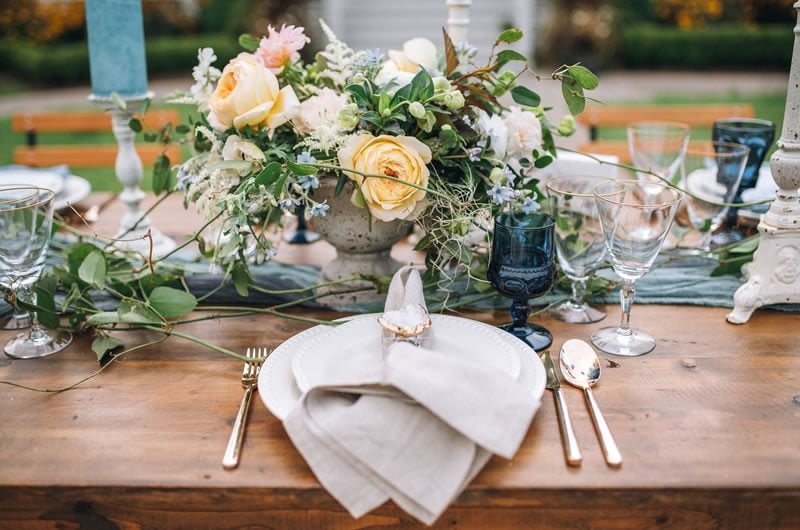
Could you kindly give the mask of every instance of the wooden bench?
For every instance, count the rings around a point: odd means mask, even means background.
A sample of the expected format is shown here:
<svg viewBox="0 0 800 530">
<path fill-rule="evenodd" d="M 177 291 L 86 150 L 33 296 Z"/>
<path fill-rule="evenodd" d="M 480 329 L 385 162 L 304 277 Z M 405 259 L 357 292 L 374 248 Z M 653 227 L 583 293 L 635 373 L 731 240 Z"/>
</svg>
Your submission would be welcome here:
<svg viewBox="0 0 800 530">
<path fill-rule="evenodd" d="M 39 134 L 50 133 L 111 133 L 111 116 L 102 112 L 28 113 L 12 114 L 12 131 L 26 134 L 26 145 L 15 147 L 13 151 L 13 163 L 27 166 L 42 167 L 64 164 L 74 167 L 88 168 L 113 167 L 117 156 L 117 145 L 113 143 L 101 145 L 39 145 Z M 176 110 L 153 110 L 148 112 L 143 120 L 144 131 L 157 131 L 169 123 L 176 125 L 181 122 L 179 114 Z M 138 142 L 136 148 L 144 166 L 151 166 L 157 156 L 164 151 L 162 144 Z M 182 152 L 177 144 L 170 144 L 167 148 L 167 153 L 173 163 L 180 161 Z"/>
<path fill-rule="evenodd" d="M 590 141 L 579 146 L 579 150 L 586 153 L 614 155 L 619 157 L 620 161 L 625 163 L 630 162 L 630 155 L 626 140 L 598 140 L 599 128 L 624 128 L 632 123 L 640 121 L 669 121 L 686 123 L 691 127 L 703 127 L 710 128 L 716 120 L 733 117 L 748 118 L 756 116 L 753 106 L 747 103 L 731 104 L 683 105 L 653 106 L 629 106 L 591 105 L 577 117 L 578 123 L 590 127 Z"/>
</svg>

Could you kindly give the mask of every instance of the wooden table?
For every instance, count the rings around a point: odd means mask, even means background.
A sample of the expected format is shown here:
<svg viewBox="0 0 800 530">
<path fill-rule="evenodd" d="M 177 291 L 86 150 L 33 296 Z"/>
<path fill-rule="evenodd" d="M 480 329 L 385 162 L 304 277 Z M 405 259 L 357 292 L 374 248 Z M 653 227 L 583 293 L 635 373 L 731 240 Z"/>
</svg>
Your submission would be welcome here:
<svg viewBox="0 0 800 530">
<path fill-rule="evenodd" d="M 434 528 L 528 529 L 541 528 L 710 528 L 800 529 L 800 315 L 759 310 L 746 326 L 725 324 L 725 309 L 675 306 L 636 306 L 633 311 L 634 324 L 652 333 L 659 342 L 654 352 L 639 358 L 610 357 L 618 366 L 604 362 L 604 376 L 595 392 L 626 460 L 621 469 L 607 468 L 579 390 L 565 390 L 584 459 L 582 468 L 568 468 L 564 462 L 552 399 L 548 392 L 518 455 L 510 462 L 495 457 L 439 521 Z M 275 418 L 256 399 L 251 415 L 240 468 L 224 472 L 221 459 L 240 398 L 241 364 L 175 337 L 137 352 L 72 392 L 46 395 L 0 385 L 0 528 L 257 528 L 284 529 L 421 528 L 391 502 L 359 520 L 353 520 L 319 485 Z M 79 337 L 69 350 L 45 359 L 19 362 L 0 357 L 0 378 L 34 386 L 61 387 L 91 373 L 97 366 L 88 337 Z M 262 315 L 188 325 L 184 331 L 241 351 L 252 345 L 274 347 L 307 325 Z M 552 330 L 557 346 L 569 338 L 588 339 L 596 325 L 570 325 L 545 317 L 538 320 Z M 482 312 L 467 315 L 490 323 L 506 320 L 504 312 Z M 620 308 L 608 306 L 608 323 L 616 323 Z M 329 318 L 337 314 L 306 311 L 311 315 Z M 142 342 L 156 336 L 143 334 L 134 338 Z M 0 331 L 0 342 L 12 334 Z"/>
</svg>

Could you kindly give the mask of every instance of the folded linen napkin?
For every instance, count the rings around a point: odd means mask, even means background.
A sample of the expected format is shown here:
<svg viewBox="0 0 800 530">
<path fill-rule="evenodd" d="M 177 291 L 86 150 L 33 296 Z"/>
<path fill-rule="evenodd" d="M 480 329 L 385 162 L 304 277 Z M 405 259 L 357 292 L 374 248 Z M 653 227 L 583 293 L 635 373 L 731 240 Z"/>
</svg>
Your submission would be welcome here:
<svg viewBox="0 0 800 530">
<path fill-rule="evenodd" d="M 410 514 L 426 524 L 432 524 L 486 464 L 493 453 L 506 458 L 514 456 L 540 403 L 527 388 L 502 371 L 458 356 L 458 352 L 438 352 L 401 342 L 390 346 L 387 357 L 369 356 L 373 364 L 348 363 L 325 368 L 331 384 L 319 383 L 304 394 L 284 422 L 288 434 L 323 486 L 355 517 L 360 517 L 390 499 Z M 421 282 L 417 270 L 405 268 L 396 274 L 387 300 L 387 309 L 395 307 L 396 302 L 422 301 Z"/>
</svg>

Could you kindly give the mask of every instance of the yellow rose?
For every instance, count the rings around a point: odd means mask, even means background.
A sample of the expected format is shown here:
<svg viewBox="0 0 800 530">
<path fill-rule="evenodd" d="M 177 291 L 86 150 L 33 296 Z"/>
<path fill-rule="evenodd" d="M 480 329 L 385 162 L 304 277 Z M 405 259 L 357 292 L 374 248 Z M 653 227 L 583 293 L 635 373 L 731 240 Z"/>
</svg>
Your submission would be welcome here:
<svg viewBox="0 0 800 530">
<path fill-rule="evenodd" d="M 428 183 L 429 171 L 426 165 L 431 161 L 431 150 L 424 144 L 414 137 L 381 135 L 375 138 L 371 133 L 352 136 L 338 154 L 341 167 L 354 169 L 364 173 L 390 176 L 426 188 Z M 398 219 L 406 219 L 419 213 L 427 192 L 399 182 L 378 177 L 365 177 L 359 174 L 345 171 L 348 176 L 358 184 L 371 214 L 378 219 L 386 222 Z"/>
<path fill-rule="evenodd" d="M 279 88 L 277 77 L 251 54 L 243 53 L 226 65 L 209 102 L 210 109 L 209 122 L 216 129 L 223 130 L 233 126 L 237 129 L 241 129 L 247 125 L 257 128 L 263 126 L 273 129 L 289 121 L 299 104 L 298 99 L 290 86 Z"/>
</svg>

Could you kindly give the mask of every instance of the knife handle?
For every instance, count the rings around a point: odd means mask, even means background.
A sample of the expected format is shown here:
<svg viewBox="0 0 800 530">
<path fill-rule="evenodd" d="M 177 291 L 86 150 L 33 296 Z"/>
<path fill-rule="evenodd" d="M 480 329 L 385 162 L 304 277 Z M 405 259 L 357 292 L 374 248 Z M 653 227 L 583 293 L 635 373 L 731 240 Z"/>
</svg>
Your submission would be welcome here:
<svg viewBox="0 0 800 530">
<path fill-rule="evenodd" d="M 555 402 L 561 436 L 563 444 L 565 457 L 567 464 L 573 466 L 580 466 L 582 461 L 582 457 L 575 434 L 573 430 L 564 396 L 564 391 L 560 388 L 556 388 L 553 393 Z"/>
</svg>

